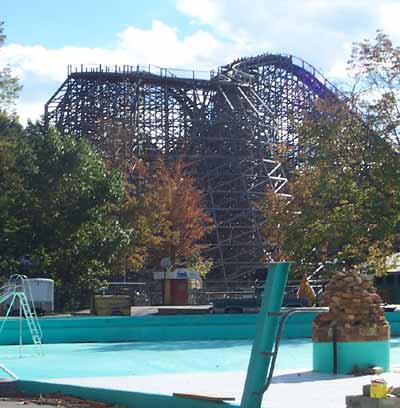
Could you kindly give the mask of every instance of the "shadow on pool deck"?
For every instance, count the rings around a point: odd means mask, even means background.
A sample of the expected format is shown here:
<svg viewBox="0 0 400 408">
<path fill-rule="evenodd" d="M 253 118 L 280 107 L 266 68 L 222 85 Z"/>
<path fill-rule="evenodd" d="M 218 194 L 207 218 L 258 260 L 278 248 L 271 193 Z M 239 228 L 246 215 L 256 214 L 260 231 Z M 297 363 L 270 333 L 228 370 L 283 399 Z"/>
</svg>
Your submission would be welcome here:
<svg viewBox="0 0 400 408">
<path fill-rule="evenodd" d="M 328 381 L 342 379 L 347 379 L 353 376 L 345 375 L 337 375 L 318 373 L 311 371 L 302 371 L 297 373 L 279 374 L 273 377 L 272 384 L 287 383 L 300 383 L 307 382 L 324 381 Z"/>
<path fill-rule="evenodd" d="M 161 349 L 164 351 L 174 351 L 178 350 L 183 351 L 188 350 L 211 349 L 223 349 L 247 346 L 252 344 L 252 340 L 230 340 L 232 341 L 222 340 L 221 341 L 215 340 L 205 341 L 203 340 L 198 342 L 188 341 L 154 342 L 148 342 L 144 343 L 140 342 L 118 343 L 101 343 L 90 349 L 91 352 L 103 352 L 126 351 L 133 350 L 156 351 Z M 284 345 L 293 343 L 293 346 L 297 346 L 310 343 L 310 339 L 298 339 L 294 340 L 283 340 Z M 82 352 L 87 352 L 87 350 L 82 350 Z"/>
</svg>

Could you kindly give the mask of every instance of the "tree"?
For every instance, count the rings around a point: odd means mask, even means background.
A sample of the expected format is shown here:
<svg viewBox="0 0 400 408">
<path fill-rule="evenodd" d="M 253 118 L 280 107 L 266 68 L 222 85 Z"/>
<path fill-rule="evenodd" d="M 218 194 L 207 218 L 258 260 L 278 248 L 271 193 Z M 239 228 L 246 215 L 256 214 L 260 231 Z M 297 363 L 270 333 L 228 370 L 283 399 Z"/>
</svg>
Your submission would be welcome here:
<svg viewBox="0 0 400 408">
<path fill-rule="evenodd" d="M 267 220 L 264 231 L 269 240 L 279 248 L 278 258 L 295 260 L 295 270 L 299 273 L 310 272 L 310 265 L 321 263 L 329 264 L 331 270 L 342 268 L 344 264 L 381 274 L 385 269 L 385 257 L 391 253 L 399 250 L 400 176 L 400 157 L 394 148 L 390 138 L 376 131 L 375 123 L 379 129 L 380 124 L 373 122 L 366 123 L 356 110 L 355 99 L 345 102 L 331 101 L 319 104 L 313 113 L 307 117 L 299 130 L 299 137 L 302 150 L 300 159 L 303 164 L 294 174 L 289 186 L 293 199 L 287 202 L 269 193 L 266 202 L 261 206 Z"/>
<path fill-rule="evenodd" d="M 380 137 L 388 138 L 396 147 L 399 152 L 400 146 L 400 131 L 399 127 L 400 123 L 400 47 L 395 47 L 387 35 L 378 30 L 374 41 L 366 40 L 354 44 L 350 61 L 349 62 L 349 73 L 354 77 L 354 84 L 353 91 L 357 96 L 359 100 L 358 107 L 364 116 L 364 120 L 369 128 L 371 126 Z"/>
<path fill-rule="evenodd" d="M 200 252 L 205 246 L 200 243 L 211 227 L 211 218 L 204 212 L 202 198 L 203 192 L 195 186 L 194 178 L 187 174 L 185 166 L 182 162 L 178 161 L 168 167 L 163 159 L 159 159 L 151 166 L 145 166 L 142 162 L 136 161 L 136 167 L 139 178 L 139 188 L 133 190 L 130 198 L 125 207 L 125 217 L 131 227 L 137 231 L 135 245 L 129 256 L 130 261 L 137 270 L 144 265 L 151 268 L 159 268 L 161 259 L 168 256 L 173 264 L 184 261 L 200 269 L 206 274 L 212 265 L 200 257 Z"/>
<path fill-rule="evenodd" d="M 388 255 L 399 251 L 400 175 L 399 169 L 400 71 L 400 48 L 394 46 L 386 34 L 378 32 L 374 43 L 368 40 L 355 44 L 349 64 L 349 70 L 355 81 L 347 101 L 333 100 L 319 103 L 314 112 L 308 115 L 299 129 L 300 159 L 302 164 L 294 173 L 289 187 L 294 199 L 286 203 L 271 194 L 261 206 L 267 220 L 264 230 L 267 236 L 278 248 L 278 257 L 295 260 L 297 265 L 295 270 L 305 272 L 309 264 L 324 263 L 330 265 L 332 269 L 342 268 L 344 264 L 380 274 L 387 269 L 386 259 Z"/>
<path fill-rule="evenodd" d="M 124 187 L 123 180 L 117 172 L 108 171 L 100 157 L 95 153 L 85 141 L 67 137 L 61 137 L 53 128 L 47 131 L 39 125 L 30 125 L 24 132 L 17 126 L 7 135 L 3 128 L 10 129 L 13 119 L 8 119 L 9 125 L 3 123 L 7 121 L 4 116 L 0 126 L 0 159 L 4 165 L 0 171 L 0 268 L 3 276 L 23 271 L 28 261 L 30 268 L 26 271 L 29 276 L 49 277 L 55 280 L 59 304 L 70 307 L 88 304 L 89 294 L 98 289 L 104 279 L 108 277 L 113 260 L 129 242 L 129 232 L 122 227 L 118 218 L 119 205 L 124 198 Z"/>
<path fill-rule="evenodd" d="M 8 65 L 0 70 L 0 111 L 9 111 L 13 103 L 17 97 L 19 93 L 22 88 L 19 83 L 17 78 L 12 76 L 11 68 Z M 6 37 L 4 34 L 4 22 L 0 22 L 0 57 L 1 55 L 1 48 L 4 44 Z"/>
</svg>

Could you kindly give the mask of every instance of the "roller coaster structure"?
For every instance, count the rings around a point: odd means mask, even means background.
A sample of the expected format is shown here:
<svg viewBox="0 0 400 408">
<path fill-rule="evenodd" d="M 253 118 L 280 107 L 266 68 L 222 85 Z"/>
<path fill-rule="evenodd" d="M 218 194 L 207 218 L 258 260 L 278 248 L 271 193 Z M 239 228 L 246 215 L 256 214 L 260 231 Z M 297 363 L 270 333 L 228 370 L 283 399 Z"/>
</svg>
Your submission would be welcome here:
<svg viewBox="0 0 400 408">
<path fill-rule="evenodd" d="M 128 162 L 134 157 L 151 160 L 162 154 L 173 160 L 180 159 L 188 163 L 199 184 L 205 191 L 207 212 L 214 218 L 215 228 L 207 239 L 209 246 L 203 253 L 213 260 L 213 267 L 209 275 L 209 279 L 230 281 L 242 277 L 252 279 L 257 270 L 264 268 L 271 255 L 270 249 L 260 230 L 263 221 L 256 205 L 269 187 L 285 199 L 287 179 L 281 162 L 288 173 L 297 165 L 299 145 L 296 126 L 304 117 L 304 112 L 311 110 L 317 99 L 335 96 L 338 90 L 314 68 L 301 59 L 288 55 L 263 54 L 255 57 L 239 59 L 212 72 L 188 71 L 147 66 L 69 66 L 67 78 L 45 106 L 45 120 L 59 129 L 61 133 L 89 139 L 107 159 L 119 164 Z"/>
</svg>

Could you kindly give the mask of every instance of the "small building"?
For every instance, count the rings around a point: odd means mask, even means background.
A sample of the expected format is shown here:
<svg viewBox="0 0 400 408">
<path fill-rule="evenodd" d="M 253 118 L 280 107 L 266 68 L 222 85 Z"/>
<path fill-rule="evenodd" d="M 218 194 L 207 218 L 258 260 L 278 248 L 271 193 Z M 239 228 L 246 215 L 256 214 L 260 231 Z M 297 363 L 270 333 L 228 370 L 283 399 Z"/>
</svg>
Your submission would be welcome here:
<svg viewBox="0 0 400 408">
<path fill-rule="evenodd" d="M 194 292 L 202 287 L 202 280 L 200 274 L 196 271 L 185 268 L 177 268 L 171 271 L 161 272 L 154 272 L 154 280 L 163 280 L 163 305 L 188 305 L 195 304 L 195 299 Z"/>
</svg>

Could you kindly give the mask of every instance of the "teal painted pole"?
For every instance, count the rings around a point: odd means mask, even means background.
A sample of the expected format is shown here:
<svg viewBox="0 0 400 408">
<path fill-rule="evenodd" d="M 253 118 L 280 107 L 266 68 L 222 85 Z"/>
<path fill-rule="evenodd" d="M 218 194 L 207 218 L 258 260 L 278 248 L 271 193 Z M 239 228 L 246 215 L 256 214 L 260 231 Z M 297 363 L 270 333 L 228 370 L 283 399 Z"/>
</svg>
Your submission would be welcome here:
<svg viewBox="0 0 400 408">
<path fill-rule="evenodd" d="M 263 390 L 267 377 L 268 369 L 270 365 L 279 321 L 279 316 L 275 315 L 270 315 L 280 311 L 282 304 L 290 267 L 290 263 L 286 262 L 277 262 L 269 265 L 267 279 L 265 283 L 260 312 L 259 313 L 256 328 L 256 335 L 253 344 L 243 393 L 240 408 L 260 408 L 263 396 Z"/>
</svg>

